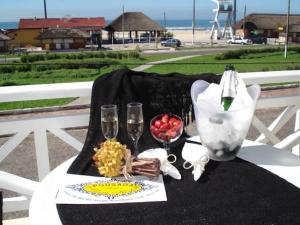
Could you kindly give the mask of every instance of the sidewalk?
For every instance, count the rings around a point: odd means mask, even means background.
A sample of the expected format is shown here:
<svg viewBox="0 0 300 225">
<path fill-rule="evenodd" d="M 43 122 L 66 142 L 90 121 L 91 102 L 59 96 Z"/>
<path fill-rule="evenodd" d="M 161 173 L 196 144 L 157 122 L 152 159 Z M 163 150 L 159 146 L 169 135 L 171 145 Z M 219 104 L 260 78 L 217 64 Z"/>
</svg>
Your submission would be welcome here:
<svg viewBox="0 0 300 225">
<path fill-rule="evenodd" d="M 135 71 L 143 71 L 152 67 L 152 66 L 161 64 L 166 63 L 178 61 L 191 58 L 200 56 L 202 55 L 190 55 L 192 56 L 187 56 L 179 57 L 163 60 L 157 61 L 142 65 L 133 69 Z"/>
</svg>

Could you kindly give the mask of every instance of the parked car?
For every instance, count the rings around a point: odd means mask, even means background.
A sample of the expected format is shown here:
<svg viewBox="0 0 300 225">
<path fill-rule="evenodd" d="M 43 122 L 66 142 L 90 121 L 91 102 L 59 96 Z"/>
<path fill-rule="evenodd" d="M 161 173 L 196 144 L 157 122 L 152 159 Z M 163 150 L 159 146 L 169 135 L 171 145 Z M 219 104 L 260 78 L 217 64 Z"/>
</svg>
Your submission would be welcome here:
<svg viewBox="0 0 300 225">
<path fill-rule="evenodd" d="M 248 38 L 252 41 L 253 44 L 267 44 L 267 38 L 266 37 L 254 36 L 256 37 L 252 37 Z"/>
<path fill-rule="evenodd" d="M 180 47 L 181 45 L 181 41 L 177 39 L 169 39 L 165 41 L 162 41 L 161 44 L 162 46 L 171 47 Z"/>
<path fill-rule="evenodd" d="M 242 45 L 247 44 L 252 44 L 252 41 L 249 39 L 245 39 L 241 37 L 234 37 L 227 41 L 228 44 L 244 44 Z"/>
</svg>

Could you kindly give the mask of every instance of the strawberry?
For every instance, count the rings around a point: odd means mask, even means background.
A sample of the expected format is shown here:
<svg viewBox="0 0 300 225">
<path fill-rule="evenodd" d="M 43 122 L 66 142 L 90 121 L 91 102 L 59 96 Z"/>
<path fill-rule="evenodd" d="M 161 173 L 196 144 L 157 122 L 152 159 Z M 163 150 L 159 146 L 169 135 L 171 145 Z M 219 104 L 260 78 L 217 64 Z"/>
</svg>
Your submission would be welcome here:
<svg viewBox="0 0 300 225">
<path fill-rule="evenodd" d="M 170 129 L 170 125 L 168 123 L 164 123 L 164 125 L 163 123 L 159 129 L 160 132 L 165 132 L 169 130 Z"/>
<path fill-rule="evenodd" d="M 171 118 L 169 121 L 170 126 L 172 127 L 173 126 L 175 121 L 177 121 L 176 118 Z"/>
<path fill-rule="evenodd" d="M 163 123 L 161 122 L 163 121 L 157 120 L 154 122 L 154 126 L 157 128 L 160 128 Z"/>
<path fill-rule="evenodd" d="M 181 123 L 181 121 L 176 119 L 173 123 L 173 125 L 174 127 L 181 126 L 182 121 Z"/>
<path fill-rule="evenodd" d="M 157 138 L 159 134 L 160 133 L 158 128 L 157 128 L 153 125 L 151 125 L 150 129 L 153 135 L 154 134 Z"/>
<path fill-rule="evenodd" d="M 169 118 L 168 114 L 164 114 L 161 119 L 162 122 L 164 123 L 168 123 L 169 122 Z"/>
<path fill-rule="evenodd" d="M 166 134 L 168 138 L 168 140 L 175 138 L 177 136 L 177 132 L 176 132 L 171 129 L 169 130 L 168 130 Z"/>
</svg>

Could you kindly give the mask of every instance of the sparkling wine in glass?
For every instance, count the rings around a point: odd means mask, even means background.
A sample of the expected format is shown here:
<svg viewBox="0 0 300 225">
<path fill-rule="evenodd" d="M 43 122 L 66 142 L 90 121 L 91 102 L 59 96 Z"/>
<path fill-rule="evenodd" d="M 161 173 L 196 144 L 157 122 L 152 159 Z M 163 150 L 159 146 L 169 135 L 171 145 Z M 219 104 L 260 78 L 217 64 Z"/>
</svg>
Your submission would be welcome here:
<svg viewBox="0 0 300 225">
<path fill-rule="evenodd" d="M 144 122 L 143 120 L 142 103 L 130 103 L 128 104 L 127 105 L 127 132 L 129 136 L 133 142 L 134 146 L 134 155 L 136 155 L 139 153 L 138 150 L 138 142 L 143 132 Z"/>
<path fill-rule="evenodd" d="M 102 132 L 104 136 L 107 140 L 109 139 L 116 138 L 118 131 L 118 121 L 117 106 L 115 105 L 102 105 L 101 108 L 101 124 Z"/>
</svg>

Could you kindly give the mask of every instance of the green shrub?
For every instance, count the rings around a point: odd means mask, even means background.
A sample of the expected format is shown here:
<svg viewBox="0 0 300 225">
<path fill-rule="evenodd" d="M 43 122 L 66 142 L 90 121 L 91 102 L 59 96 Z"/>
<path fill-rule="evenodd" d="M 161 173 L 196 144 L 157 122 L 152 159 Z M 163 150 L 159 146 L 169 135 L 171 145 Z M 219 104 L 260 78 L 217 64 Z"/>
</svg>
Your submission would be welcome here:
<svg viewBox="0 0 300 225">
<path fill-rule="evenodd" d="M 80 53 L 80 54 L 77 55 L 77 59 L 84 59 L 85 57 L 85 55 Z"/>
<path fill-rule="evenodd" d="M 103 52 L 99 51 L 99 52 L 94 53 L 94 57 L 97 58 L 105 58 L 105 54 Z"/>
<path fill-rule="evenodd" d="M 117 54 L 117 58 L 120 59 L 124 58 L 123 57 L 123 54 L 120 52 L 115 53 Z"/>
<path fill-rule="evenodd" d="M 140 54 L 136 51 L 131 51 L 128 53 L 128 57 L 131 58 L 135 58 L 136 59 L 140 58 Z"/>
<path fill-rule="evenodd" d="M 46 65 L 37 65 L 36 67 L 36 71 L 40 72 L 43 71 L 49 70 L 49 67 Z"/>
<path fill-rule="evenodd" d="M 235 59 L 239 59 L 243 56 L 245 56 L 249 54 L 265 53 L 269 53 L 282 51 L 282 48 L 278 47 L 276 48 L 269 48 L 251 49 L 246 49 L 230 50 L 223 53 L 221 53 L 215 56 L 215 59 L 218 60 Z"/>
<path fill-rule="evenodd" d="M 18 85 L 18 83 L 10 81 L 8 81 L 3 83 L 2 82 L 2 86 L 14 86 Z"/>
<path fill-rule="evenodd" d="M 22 66 L 19 66 L 15 69 L 19 72 L 27 72 L 31 71 L 31 65 L 20 65 Z"/>
<path fill-rule="evenodd" d="M 110 58 L 117 59 L 118 55 L 117 53 L 113 52 L 107 52 L 106 55 L 107 58 Z"/>
<path fill-rule="evenodd" d="M 70 64 L 61 65 L 66 69 L 75 69 L 84 68 L 84 65 L 82 65 L 75 63 L 68 63 Z"/>
<path fill-rule="evenodd" d="M 16 71 L 16 67 L 11 65 L 9 66 L 0 66 L 0 73 L 14 73 Z"/>
<path fill-rule="evenodd" d="M 28 61 L 28 55 L 22 55 L 20 59 L 22 63 L 27 63 Z"/>
<path fill-rule="evenodd" d="M 60 54 L 52 53 L 48 54 L 46 56 L 47 61 L 48 60 L 53 60 L 58 59 L 63 57 L 63 54 L 61 57 Z"/>
<path fill-rule="evenodd" d="M 77 58 L 76 54 L 66 54 L 65 57 L 67 59 L 76 59 Z"/>
</svg>

